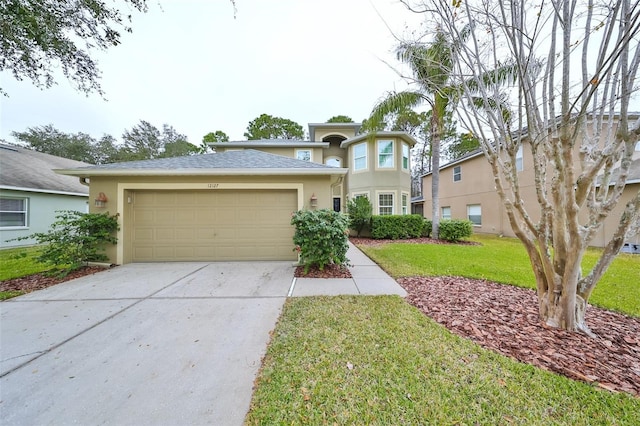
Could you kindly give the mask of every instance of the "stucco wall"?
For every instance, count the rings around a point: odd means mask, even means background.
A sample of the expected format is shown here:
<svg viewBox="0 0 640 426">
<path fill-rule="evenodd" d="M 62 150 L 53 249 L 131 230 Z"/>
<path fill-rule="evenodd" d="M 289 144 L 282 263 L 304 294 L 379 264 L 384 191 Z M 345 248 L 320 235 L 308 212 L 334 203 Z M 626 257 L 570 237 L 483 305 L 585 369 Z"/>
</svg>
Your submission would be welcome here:
<svg viewBox="0 0 640 426">
<path fill-rule="evenodd" d="M 12 239 L 30 235 L 36 233 L 48 231 L 55 220 L 56 210 L 73 210 L 83 212 L 88 212 L 87 206 L 88 200 L 87 196 L 63 195 L 24 191 L 6 190 L 0 190 L 0 196 L 5 197 L 24 198 L 28 198 L 27 223 L 27 227 L 23 228 L 0 228 L 0 246 L 4 248 L 9 247 L 27 246 L 36 243 L 33 239 L 18 241 L 6 241 Z"/>
</svg>

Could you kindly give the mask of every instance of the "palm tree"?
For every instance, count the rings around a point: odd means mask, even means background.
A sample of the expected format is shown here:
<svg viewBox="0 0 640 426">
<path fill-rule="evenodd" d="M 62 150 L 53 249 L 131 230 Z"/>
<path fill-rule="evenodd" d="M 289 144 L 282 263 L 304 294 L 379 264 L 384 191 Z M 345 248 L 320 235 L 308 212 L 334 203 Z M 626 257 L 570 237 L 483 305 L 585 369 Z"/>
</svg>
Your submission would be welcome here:
<svg viewBox="0 0 640 426">
<path fill-rule="evenodd" d="M 392 92 L 375 106 L 367 122 L 370 128 L 376 128 L 390 114 L 417 107 L 426 103 L 431 106 L 430 131 L 432 184 L 431 190 L 432 200 L 432 237 L 437 239 L 439 234 L 439 188 L 440 144 L 445 130 L 446 114 L 450 114 L 458 100 L 459 86 L 453 83 L 454 64 L 457 59 L 457 52 L 470 33 L 470 28 L 464 28 L 460 33 L 462 37 L 454 41 L 441 29 L 437 30 L 431 43 L 411 42 L 403 42 L 397 49 L 397 57 L 409 66 L 413 74 L 411 79 L 418 88 L 399 92 Z M 499 69 L 486 72 L 485 80 L 497 86 L 502 84 L 516 75 L 514 66 L 507 64 Z"/>
</svg>

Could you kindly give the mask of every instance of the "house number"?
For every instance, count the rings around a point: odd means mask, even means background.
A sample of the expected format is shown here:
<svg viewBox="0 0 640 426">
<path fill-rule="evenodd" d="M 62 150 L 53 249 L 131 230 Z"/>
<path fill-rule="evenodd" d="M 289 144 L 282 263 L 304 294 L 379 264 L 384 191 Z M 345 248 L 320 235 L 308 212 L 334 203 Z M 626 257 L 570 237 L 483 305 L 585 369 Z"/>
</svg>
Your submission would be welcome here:
<svg viewBox="0 0 640 426">
<path fill-rule="evenodd" d="M 217 183 L 209 183 L 208 186 L 209 189 L 215 189 L 219 187 L 219 184 Z"/>
</svg>

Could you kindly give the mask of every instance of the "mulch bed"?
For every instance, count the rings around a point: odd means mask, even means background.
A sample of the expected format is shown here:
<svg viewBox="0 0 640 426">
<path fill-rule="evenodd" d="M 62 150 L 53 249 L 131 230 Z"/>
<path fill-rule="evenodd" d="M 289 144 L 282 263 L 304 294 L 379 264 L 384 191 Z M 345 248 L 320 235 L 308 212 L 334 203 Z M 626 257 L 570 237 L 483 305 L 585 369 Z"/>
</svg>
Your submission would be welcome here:
<svg viewBox="0 0 640 426">
<path fill-rule="evenodd" d="M 600 337 L 592 338 L 580 333 L 573 333 L 546 327 L 539 319 L 536 293 L 532 290 L 480 280 L 457 277 L 410 277 L 397 280 L 408 292 L 407 300 L 427 315 L 456 334 L 470 339 L 484 347 L 526 363 L 613 391 L 625 391 L 640 398 L 640 319 L 590 306 L 586 310 L 587 325 Z"/>
<path fill-rule="evenodd" d="M 347 267 L 332 264 L 325 266 L 323 270 L 321 270 L 315 266 L 310 268 L 306 274 L 304 272 L 304 266 L 297 266 L 294 273 L 294 277 L 305 278 L 352 278 L 351 274 Z"/>
<path fill-rule="evenodd" d="M 86 266 L 71 272 L 64 277 L 60 278 L 53 276 L 48 276 L 44 274 L 35 274 L 19 278 L 2 281 L 0 281 L 0 291 L 18 291 L 28 293 L 39 290 L 73 279 L 88 275 L 94 274 L 105 270 L 105 267 L 95 266 Z"/>
<path fill-rule="evenodd" d="M 462 240 L 457 242 L 451 242 L 423 237 L 421 238 L 401 239 L 397 240 L 377 239 L 362 237 L 350 237 L 349 239 L 355 246 L 362 245 L 377 246 L 392 243 L 400 243 L 423 244 L 431 244 L 448 245 L 452 244 L 459 245 L 481 245 L 478 242 Z"/>
</svg>

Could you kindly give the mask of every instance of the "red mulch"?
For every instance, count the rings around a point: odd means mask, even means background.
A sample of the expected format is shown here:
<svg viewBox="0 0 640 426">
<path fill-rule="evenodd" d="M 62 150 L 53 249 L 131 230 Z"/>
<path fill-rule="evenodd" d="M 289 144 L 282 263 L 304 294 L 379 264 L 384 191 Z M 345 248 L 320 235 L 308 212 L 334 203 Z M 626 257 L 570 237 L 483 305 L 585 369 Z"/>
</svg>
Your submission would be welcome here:
<svg viewBox="0 0 640 426">
<path fill-rule="evenodd" d="M 2 281 L 0 281 L 0 291 L 19 291 L 27 293 L 42 289 L 73 279 L 103 271 L 106 269 L 104 267 L 96 266 L 86 266 L 71 272 L 64 277 L 60 278 L 53 276 L 49 276 L 42 274 L 35 274 L 19 278 Z"/>
<path fill-rule="evenodd" d="M 484 347 L 526 363 L 576 379 L 585 381 L 611 391 L 623 391 L 640 397 L 640 319 L 590 306 L 586 310 L 587 325 L 600 337 L 592 338 L 580 333 L 573 333 L 546 327 L 538 318 L 537 295 L 532 290 L 480 280 L 457 277 L 410 277 L 397 280 L 408 292 L 407 300 L 427 315 L 456 334 L 470 339 Z"/>
<path fill-rule="evenodd" d="M 296 267 L 294 274 L 295 277 L 308 278 L 351 278 L 352 276 L 350 272 L 347 267 L 331 264 L 325 266 L 323 270 L 321 270 L 317 267 L 310 267 L 306 275 L 304 272 L 304 267 L 300 266 Z"/>
</svg>

